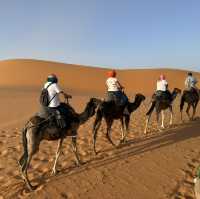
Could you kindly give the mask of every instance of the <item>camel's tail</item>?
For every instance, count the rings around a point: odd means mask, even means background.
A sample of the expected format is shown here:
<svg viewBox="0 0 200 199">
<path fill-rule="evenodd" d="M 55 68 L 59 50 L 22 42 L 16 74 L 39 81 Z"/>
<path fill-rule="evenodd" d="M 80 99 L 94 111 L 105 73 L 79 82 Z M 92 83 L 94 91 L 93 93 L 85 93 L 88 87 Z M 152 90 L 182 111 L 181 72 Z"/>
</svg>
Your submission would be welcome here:
<svg viewBox="0 0 200 199">
<path fill-rule="evenodd" d="M 153 101 L 149 110 L 146 114 L 147 116 L 151 114 L 155 107 L 156 101 Z"/>
<path fill-rule="evenodd" d="M 29 156 L 28 155 L 27 142 L 26 134 L 27 132 L 28 127 L 27 129 L 27 126 L 25 126 L 22 130 L 22 140 L 24 151 L 23 155 L 22 156 L 19 161 L 20 166 L 22 166 L 24 162 L 25 157 Z"/>
<path fill-rule="evenodd" d="M 182 96 L 181 99 L 180 108 L 180 112 L 182 112 L 184 106 L 185 100 L 184 96 Z"/>
</svg>

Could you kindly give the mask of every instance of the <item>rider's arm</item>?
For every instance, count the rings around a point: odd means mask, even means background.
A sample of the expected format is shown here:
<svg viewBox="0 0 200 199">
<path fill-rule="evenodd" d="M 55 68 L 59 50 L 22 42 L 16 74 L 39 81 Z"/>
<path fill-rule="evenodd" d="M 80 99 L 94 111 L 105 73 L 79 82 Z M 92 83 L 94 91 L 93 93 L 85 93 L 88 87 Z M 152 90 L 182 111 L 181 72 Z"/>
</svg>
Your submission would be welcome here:
<svg viewBox="0 0 200 199">
<path fill-rule="evenodd" d="M 72 96 L 68 94 L 63 91 L 59 92 L 60 95 L 61 93 L 64 97 L 65 98 L 72 98 Z"/>
<path fill-rule="evenodd" d="M 124 89 L 124 85 L 123 87 L 118 80 L 116 82 L 118 87 L 120 90 Z"/>
<path fill-rule="evenodd" d="M 198 82 L 196 78 L 194 76 L 194 81 L 193 79 L 194 83 L 195 84 L 199 83 Z"/>
<path fill-rule="evenodd" d="M 188 87 L 188 78 L 186 78 L 185 81 L 185 86 Z"/>
<path fill-rule="evenodd" d="M 58 94 L 62 94 L 64 97 L 65 98 L 72 98 L 72 96 L 67 94 L 56 84 L 55 85 L 55 89 Z"/>
<path fill-rule="evenodd" d="M 168 82 L 166 80 L 162 80 L 162 82 L 164 85 L 167 91 L 168 87 Z"/>
</svg>

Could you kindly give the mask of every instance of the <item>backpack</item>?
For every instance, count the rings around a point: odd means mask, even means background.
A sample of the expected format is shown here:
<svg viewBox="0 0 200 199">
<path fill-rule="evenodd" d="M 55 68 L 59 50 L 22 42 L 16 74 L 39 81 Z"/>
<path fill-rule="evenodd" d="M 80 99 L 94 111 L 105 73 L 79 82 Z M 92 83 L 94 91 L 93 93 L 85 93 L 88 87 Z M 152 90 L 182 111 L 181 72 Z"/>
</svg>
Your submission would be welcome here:
<svg viewBox="0 0 200 199">
<path fill-rule="evenodd" d="M 54 83 L 49 84 L 46 88 L 43 88 L 40 95 L 40 100 L 39 98 L 40 103 L 42 106 L 46 106 L 47 107 L 56 95 L 50 100 L 49 99 L 48 88 Z"/>
</svg>

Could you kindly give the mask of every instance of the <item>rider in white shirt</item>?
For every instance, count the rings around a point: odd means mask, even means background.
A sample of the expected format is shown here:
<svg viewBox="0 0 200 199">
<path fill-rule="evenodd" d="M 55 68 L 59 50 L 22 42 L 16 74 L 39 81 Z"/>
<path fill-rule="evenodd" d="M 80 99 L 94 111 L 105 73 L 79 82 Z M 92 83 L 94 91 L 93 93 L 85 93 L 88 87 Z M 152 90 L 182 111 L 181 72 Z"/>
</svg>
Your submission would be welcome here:
<svg viewBox="0 0 200 199">
<path fill-rule="evenodd" d="M 193 76 L 191 72 L 189 72 L 187 78 L 185 79 L 185 83 L 186 89 L 190 90 L 191 88 L 195 88 L 196 89 L 197 88 L 196 85 L 198 82 L 196 78 L 194 77 Z"/>
<path fill-rule="evenodd" d="M 57 83 L 53 83 L 48 81 L 48 82 L 45 83 L 44 88 L 47 88 L 48 92 L 49 98 L 50 103 L 49 103 L 48 107 L 50 107 L 54 108 L 59 106 L 60 104 L 60 100 L 58 94 L 62 92 L 61 88 L 59 87 Z M 50 85 L 51 84 L 53 85 Z"/>
<path fill-rule="evenodd" d="M 48 109 L 56 114 L 57 122 L 59 122 L 59 126 L 62 128 L 64 128 L 66 126 L 66 122 L 62 119 L 61 115 L 65 115 L 66 116 L 68 112 L 67 111 L 65 107 L 63 106 L 62 105 L 61 100 L 60 102 L 59 96 L 61 93 L 64 97 L 65 98 L 71 98 L 71 96 L 65 93 L 58 85 L 58 79 L 56 75 L 52 74 L 48 76 L 47 81 L 44 86 L 48 91 L 49 100 L 50 102 L 48 106 Z"/>
<path fill-rule="evenodd" d="M 126 95 L 122 92 L 124 88 L 120 83 L 116 77 L 116 71 L 114 70 L 108 72 L 108 79 L 106 81 L 108 97 L 108 101 L 113 101 L 119 106 L 123 106 L 127 104 L 128 103 L 128 99 Z M 125 107 L 124 112 L 124 114 L 129 114 L 127 107 Z"/>
<path fill-rule="evenodd" d="M 185 80 L 185 84 L 186 90 L 192 90 L 193 89 L 198 95 L 200 98 L 200 93 L 198 87 L 195 85 L 198 83 L 197 79 L 193 76 L 191 72 L 189 72 L 187 78 Z"/>
<path fill-rule="evenodd" d="M 165 91 L 163 92 L 167 91 L 168 83 L 166 80 L 164 75 L 160 75 L 160 78 L 157 82 L 157 89 L 155 90 L 160 91 Z"/>
<path fill-rule="evenodd" d="M 171 98 L 171 94 L 169 90 L 168 89 L 168 83 L 164 75 L 162 73 L 157 81 L 156 95 L 159 96 L 164 95 L 162 94 L 167 94 L 168 97 Z"/>
<path fill-rule="evenodd" d="M 120 91 L 124 88 L 123 87 L 119 82 L 116 77 L 116 72 L 114 71 L 110 71 L 109 73 L 108 71 L 108 76 L 109 76 L 107 80 L 106 79 L 106 83 L 108 90 L 108 92 L 115 92 Z"/>
<path fill-rule="evenodd" d="M 60 102 L 61 103 L 59 98 L 59 94 L 63 94 L 64 98 L 71 98 L 71 96 L 67 94 L 59 87 L 58 83 L 58 79 L 56 75 L 54 74 L 52 74 L 48 76 L 47 81 L 44 86 L 45 89 L 46 87 L 48 91 L 49 99 L 50 103 L 49 103 L 48 107 L 52 108 L 56 108 L 60 106 Z"/>
</svg>

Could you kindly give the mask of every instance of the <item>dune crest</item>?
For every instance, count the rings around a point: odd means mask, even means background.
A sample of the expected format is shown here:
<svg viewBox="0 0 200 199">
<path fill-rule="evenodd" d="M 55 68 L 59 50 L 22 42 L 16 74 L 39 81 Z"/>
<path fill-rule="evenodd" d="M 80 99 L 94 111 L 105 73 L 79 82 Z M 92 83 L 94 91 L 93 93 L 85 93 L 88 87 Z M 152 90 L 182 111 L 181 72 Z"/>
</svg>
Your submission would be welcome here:
<svg viewBox="0 0 200 199">
<path fill-rule="evenodd" d="M 0 87 L 28 87 L 37 88 L 42 86 L 48 74 L 53 73 L 57 74 L 59 77 L 61 85 L 62 85 L 67 89 L 74 92 L 102 94 L 105 93 L 105 85 L 106 73 L 109 69 L 78 65 L 58 63 L 57 62 L 43 61 L 27 59 L 16 60 L 0 61 Z M 129 70 L 117 70 L 118 77 L 119 79 L 125 87 L 128 93 L 134 93 L 139 92 L 150 95 L 155 88 L 155 83 L 158 78 L 160 74 L 165 74 L 168 80 L 171 90 L 174 87 L 184 88 L 184 80 L 188 72 L 183 70 L 165 69 L 131 69 Z M 194 74 L 199 78 L 200 78 L 199 72 Z"/>
</svg>

